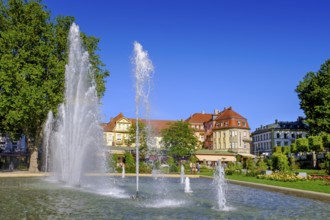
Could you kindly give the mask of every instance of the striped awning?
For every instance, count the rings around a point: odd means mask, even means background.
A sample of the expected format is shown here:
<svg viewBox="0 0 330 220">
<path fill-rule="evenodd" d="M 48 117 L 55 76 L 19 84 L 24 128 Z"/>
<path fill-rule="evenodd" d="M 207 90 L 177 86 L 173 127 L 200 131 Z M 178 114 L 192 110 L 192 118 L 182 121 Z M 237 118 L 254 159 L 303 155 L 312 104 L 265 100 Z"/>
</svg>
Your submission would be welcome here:
<svg viewBox="0 0 330 220">
<path fill-rule="evenodd" d="M 196 155 L 196 156 L 199 160 L 200 161 L 217 161 L 221 160 L 219 161 L 231 162 L 235 162 L 236 160 L 235 156 L 221 155 Z"/>
</svg>

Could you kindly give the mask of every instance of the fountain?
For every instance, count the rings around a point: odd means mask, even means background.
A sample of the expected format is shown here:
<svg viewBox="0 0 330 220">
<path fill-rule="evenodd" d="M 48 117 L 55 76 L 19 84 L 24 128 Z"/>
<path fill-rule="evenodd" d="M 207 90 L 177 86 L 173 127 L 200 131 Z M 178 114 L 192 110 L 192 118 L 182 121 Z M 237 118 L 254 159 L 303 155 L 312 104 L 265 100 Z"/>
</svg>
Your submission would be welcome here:
<svg viewBox="0 0 330 220">
<path fill-rule="evenodd" d="M 226 185 L 224 173 L 224 169 L 222 165 L 221 161 L 218 161 L 215 172 L 214 173 L 213 184 L 215 185 L 217 198 L 217 209 L 221 210 L 225 210 L 226 208 L 226 200 L 225 189 Z"/>
<path fill-rule="evenodd" d="M 153 66 L 151 61 L 148 56 L 147 52 L 143 50 L 142 46 L 138 42 L 134 42 L 134 58 L 133 62 L 135 66 L 134 72 L 135 80 L 135 84 L 136 94 L 135 98 L 136 108 L 136 198 L 138 197 L 139 187 L 139 125 L 138 127 L 139 119 L 139 113 L 141 100 L 145 107 L 145 113 L 148 118 L 149 106 L 148 100 L 150 89 L 150 83 L 151 75 L 153 72 Z"/>
<path fill-rule="evenodd" d="M 184 184 L 184 178 L 185 174 L 184 171 L 184 167 L 182 163 L 181 167 L 180 176 L 180 183 L 183 184 Z"/>
<path fill-rule="evenodd" d="M 225 184 L 223 167 L 219 161 L 215 172 L 213 181 L 207 178 L 185 178 L 185 192 L 191 192 L 190 183 L 194 186 L 194 193 L 182 193 L 182 185 L 178 184 L 176 178 L 151 178 L 143 177 L 139 179 L 138 164 L 139 139 L 137 134 L 136 140 L 137 166 L 136 185 L 133 177 L 126 177 L 124 181 L 118 181 L 120 176 L 109 179 L 105 173 L 104 164 L 104 153 L 102 149 L 102 132 L 99 125 L 98 102 L 88 60 L 88 54 L 82 49 L 79 34 L 79 29 L 74 23 L 70 30 L 70 50 L 69 63 L 66 68 L 66 83 L 65 102 L 59 108 L 57 117 L 53 118 L 50 112 L 45 128 L 45 151 L 51 156 L 49 162 L 46 155 L 46 170 L 50 169 L 58 179 L 71 187 L 64 186 L 55 182 L 36 177 L 12 178 L 2 178 L 0 190 L 0 219 L 183 219 L 318 219 L 327 219 L 330 214 L 329 203 L 317 201 L 231 184 Z M 139 101 L 145 94 L 140 91 L 143 82 L 148 80 L 153 69 L 151 63 L 141 45 L 135 42 L 137 91 L 136 100 L 137 124 L 139 116 Z M 113 180 L 118 183 L 125 192 L 132 192 L 136 186 L 136 197 L 140 189 L 145 199 L 138 202 L 132 201 L 128 195 L 117 193 L 117 188 L 107 185 Z M 88 188 L 91 180 L 105 185 L 109 191 L 103 191 L 104 185 L 92 185 L 93 191 Z M 184 178 L 184 169 L 181 165 L 181 184 Z M 140 179 L 142 184 L 139 189 Z M 82 187 L 72 187 L 78 185 Z"/>
<path fill-rule="evenodd" d="M 189 177 L 186 177 L 185 180 L 185 185 L 184 192 L 187 193 L 192 193 L 193 191 L 191 189 L 190 185 L 190 181 Z"/>
<path fill-rule="evenodd" d="M 76 24 L 72 24 L 69 34 L 69 58 L 65 70 L 65 102 L 59 106 L 57 117 L 53 119 L 50 112 L 45 129 L 45 142 L 50 150 L 51 162 L 51 170 L 58 180 L 69 185 L 82 185 L 87 183 L 85 177 L 88 172 L 99 173 L 105 173 L 105 154 L 102 147 L 103 143 L 103 133 L 100 124 L 99 101 L 97 96 L 93 73 L 89 60 L 89 54 L 84 50 L 80 36 L 79 28 Z"/>
</svg>

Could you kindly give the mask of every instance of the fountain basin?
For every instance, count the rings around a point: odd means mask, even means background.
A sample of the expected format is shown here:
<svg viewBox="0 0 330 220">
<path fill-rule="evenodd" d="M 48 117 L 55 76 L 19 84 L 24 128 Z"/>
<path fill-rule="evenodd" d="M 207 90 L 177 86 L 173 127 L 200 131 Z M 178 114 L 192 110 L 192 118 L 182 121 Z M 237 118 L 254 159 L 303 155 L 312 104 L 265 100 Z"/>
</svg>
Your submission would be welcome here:
<svg viewBox="0 0 330 220">
<path fill-rule="evenodd" d="M 226 192 L 227 210 L 220 211 L 216 209 L 216 197 L 211 179 L 203 178 L 193 178 L 190 183 L 193 189 L 193 193 L 186 194 L 179 178 L 160 178 L 140 177 L 140 193 L 144 198 L 137 201 L 130 198 L 135 192 L 135 177 L 100 177 L 92 176 L 89 178 L 100 178 L 101 182 L 111 183 L 112 189 L 104 185 L 104 189 L 91 186 L 74 187 L 62 185 L 45 177 L 5 178 L 0 178 L 0 219 L 69 219 L 187 219 L 313 219 L 326 219 L 330 214 L 329 204 L 320 201 L 296 197 L 228 183 Z"/>
</svg>

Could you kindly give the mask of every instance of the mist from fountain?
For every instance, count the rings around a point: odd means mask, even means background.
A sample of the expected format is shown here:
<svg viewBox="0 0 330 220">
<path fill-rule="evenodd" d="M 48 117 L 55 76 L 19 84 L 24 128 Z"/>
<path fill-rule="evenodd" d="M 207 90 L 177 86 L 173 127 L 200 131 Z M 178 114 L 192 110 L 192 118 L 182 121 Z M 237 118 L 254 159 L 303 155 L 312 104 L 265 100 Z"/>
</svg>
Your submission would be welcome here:
<svg viewBox="0 0 330 220">
<path fill-rule="evenodd" d="M 57 179 L 69 185 L 80 185 L 84 184 L 85 177 L 88 172 L 105 173 L 106 169 L 105 162 L 105 154 L 103 146 L 103 133 L 100 124 L 99 100 L 97 95 L 93 72 L 89 60 L 89 54 L 85 50 L 80 37 L 79 27 L 73 23 L 69 32 L 69 54 L 68 63 L 65 68 L 65 102 L 60 105 L 58 110 L 57 117 L 53 119 L 49 116 L 46 124 L 52 124 L 52 132 L 47 131 L 46 141 L 49 145 L 51 159 L 52 171 Z"/>
<path fill-rule="evenodd" d="M 217 195 L 217 205 L 216 209 L 221 210 L 225 210 L 226 208 L 226 198 L 225 191 L 226 185 L 224 168 L 221 163 L 221 161 L 218 161 L 213 177 L 213 183 L 215 186 L 216 191 Z"/>
</svg>

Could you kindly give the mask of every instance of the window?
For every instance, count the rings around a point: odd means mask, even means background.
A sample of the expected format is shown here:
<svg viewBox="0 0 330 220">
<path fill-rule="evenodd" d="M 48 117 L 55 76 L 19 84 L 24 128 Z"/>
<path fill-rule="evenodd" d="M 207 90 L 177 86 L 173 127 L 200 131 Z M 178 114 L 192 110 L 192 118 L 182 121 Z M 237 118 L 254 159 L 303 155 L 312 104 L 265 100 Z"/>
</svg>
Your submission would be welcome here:
<svg viewBox="0 0 330 220">
<path fill-rule="evenodd" d="M 284 139 L 287 139 L 287 134 L 285 133 L 284 135 Z"/>
<path fill-rule="evenodd" d="M 238 126 L 242 125 L 241 124 L 241 122 L 239 121 L 237 121 Z"/>
<path fill-rule="evenodd" d="M 276 133 L 276 137 L 279 138 L 280 138 L 280 133 Z"/>
<path fill-rule="evenodd" d="M 243 122 L 243 126 L 245 127 L 246 126 L 246 122 Z"/>
<path fill-rule="evenodd" d="M 281 146 L 281 142 L 279 141 L 277 141 L 276 144 L 276 146 Z"/>
<path fill-rule="evenodd" d="M 245 138 L 246 136 L 246 132 L 244 130 L 243 135 Z"/>
</svg>

